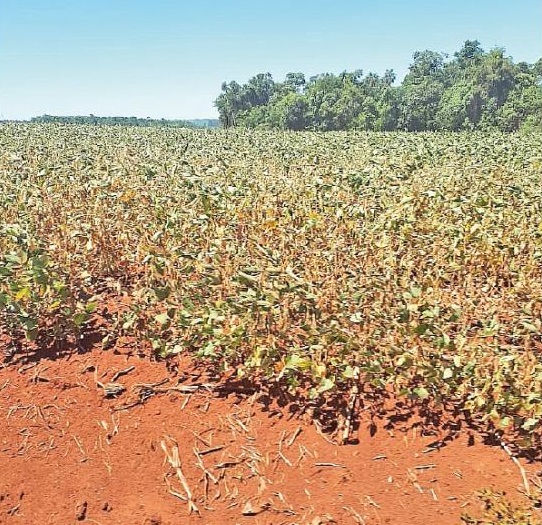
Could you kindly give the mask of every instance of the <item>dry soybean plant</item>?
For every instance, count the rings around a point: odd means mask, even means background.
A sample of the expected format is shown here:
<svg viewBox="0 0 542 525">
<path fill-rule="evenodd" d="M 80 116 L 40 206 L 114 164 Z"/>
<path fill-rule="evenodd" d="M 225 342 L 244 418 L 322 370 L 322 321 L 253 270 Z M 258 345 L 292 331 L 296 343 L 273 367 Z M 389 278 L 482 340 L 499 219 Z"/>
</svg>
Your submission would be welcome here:
<svg viewBox="0 0 542 525">
<path fill-rule="evenodd" d="M 375 390 L 456 413 L 497 434 L 514 433 L 520 447 L 529 448 L 538 442 L 542 408 L 542 184 L 542 136 L 492 133 L 294 133 L 14 124 L 0 126 L 0 199 L 3 212 L 0 224 L 0 335 L 7 340 L 70 337 L 83 337 L 95 314 L 117 303 L 124 305 L 117 317 L 111 316 L 107 341 L 126 334 L 165 357 L 184 352 L 258 381 L 279 381 L 292 391 L 302 388 L 313 398 L 352 388 L 359 397 Z"/>
</svg>

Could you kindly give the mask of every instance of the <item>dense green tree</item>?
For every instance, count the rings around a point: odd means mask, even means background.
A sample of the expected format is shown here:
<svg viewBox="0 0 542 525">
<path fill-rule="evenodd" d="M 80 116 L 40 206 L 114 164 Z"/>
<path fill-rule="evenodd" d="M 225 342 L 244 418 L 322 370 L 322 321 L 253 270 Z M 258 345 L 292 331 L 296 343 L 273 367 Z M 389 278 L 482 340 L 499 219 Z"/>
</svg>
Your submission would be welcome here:
<svg viewBox="0 0 542 525">
<path fill-rule="evenodd" d="M 299 131 L 308 129 L 310 123 L 310 119 L 308 113 L 308 104 L 306 98 L 302 94 L 295 92 L 291 92 L 277 100 L 269 109 L 269 127 L 278 129 Z"/>
<path fill-rule="evenodd" d="M 242 94 L 243 90 L 242 86 L 235 81 L 229 83 L 223 82 L 222 87 L 222 92 L 215 101 L 215 105 L 218 109 L 220 122 L 225 128 L 237 125 L 236 118 L 240 111 L 246 109 Z"/>
<path fill-rule="evenodd" d="M 301 92 L 306 84 L 305 75 L 300 72 L 296 73 L 287 73 L 283 86 L 289 91 Z"/>
<path fill-rule="evenodd" d="M 518 130 L 523 124 L 525 128 L 538 129 L 542 129 L 542 89 L 540 89 L 540 78 L 535 65 L 532 67 L 525 63 L 521 63 L 516 66 L 518 71 L 514 76 L 514 86 L 508 93 L 505 101 L 499 109 L 497 113 L 497 120 L 499 128 L 508 131 Z"/>
<path fill-rule="evenodd" d="M 215 101 L 223 127 L 238 126 L 302 130 L 309 129 L 326 131 L 356 129 L 385 131 L 402 130 L 418 131 L 439 130 L 500 129 L 504 131 L 514 131 L 520 129 L 542 129 L 542 58 L 534 64 L 516 63 L 500 48 L 485 52 L 477 40 L 467 40 L 451 59 L 444 54 L 429 50 L 415 52 L 407 74 L 399 87 L 395 85 L 395 73 L 389 69 L 382 76 L 372 73 L 366 75 L 360 70 L 337 74 L 325 73 L 311 77 L 308 81 L 302 73 L 288 73 L 283 82 L 275 82 L 269 73 L 256 75 L 243 86 L 234 81 L 222 84 L 222 92 Z"/>
<path fill-rule="evenodd" d="M 435 122 L 437 129 L 457 131 L 473 127 L 476 120 L 479 120 L 478 113 L 477 95 L 473 90 L 473 86 L 468 82 L 460 80 L 457 84 L 451 86 L 442 93 L 435 116 Z"/>
<path fill-rule="evenodd" d="M 259 74 L 249 80 L 244 89 L 244 96 L 246 103 L 252 106 L 259 106 L 268 104 L 270 99 L 274 92 L 275 84 L 270 73 Z"/>
<path fill-rule="evenodd" d="M 476 64 L 479 60 L 484 54 L 484 52 L 479 41 L 478 40 L 470 41 L 472 40 L 467 40 L 459 51 L 454 54 L 456 60 L 455 62 L 459 68 L 464 69 L 468 67 L 473 64 Z"/>
<path fill-rule="evenodd" d="M 412 131 L 434 130 L 438 127 L 435 117 L 445 88 L 444 79 L 444 58 L 442 54 L 427 50 L 422 52 L 415 52 L 413 56 L 414 60 L 403 82 L 401 91 L 399 128 Z"/>
</svg>

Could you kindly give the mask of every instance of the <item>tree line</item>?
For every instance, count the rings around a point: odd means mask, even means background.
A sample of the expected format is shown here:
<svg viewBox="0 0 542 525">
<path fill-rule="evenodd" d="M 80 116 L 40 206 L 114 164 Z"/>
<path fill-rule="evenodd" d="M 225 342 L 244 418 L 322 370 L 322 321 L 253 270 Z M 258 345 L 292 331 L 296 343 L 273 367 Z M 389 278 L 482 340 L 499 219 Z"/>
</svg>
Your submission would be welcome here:
<svg viewBox="0 0 542 525">
<path fill-rule="evenodd" d="M 392 69 L 381 75 L 373 73 L 366 74 L 361 70 L 337 74 L 325 73 L 306 79 L 304 73 L 288 73 L 283 82 L 275 82 L 270 73 L 259 73 L 243 85 L 235 81 L 224 82 L 215 103 L 223 128 L 232 126 L 290 130 L 348 130 L 353 129 L 383 131 L 403 130 L 414 131 L 497 129 L 505 131 L 526 130 L 542 130 L 542 57 L 534 65 L 523 62 L 515 63 L 502 47 L 484 51 L 477 40 L 468 40 L 452 57 L 430 50 L 415 52 L 407 74 L 400 85 L 395 84 L 396 76 Z"/>
<path fill-rule="evenodd" d="M 30 122 L 45 123 L 80 124 L 105 125 L 139 126 L 144 127 L 171 127 L 194 128 L 214 128 L 219 126 L 219 122 L 214 119 L 200 119 L 182 120 L 160 119 L 142 118 L 136 117 L 108 116 L 104 117 L 96 116 L 92 115 L 63 116 L 44 115 L 32 118 Z"/>
</svg>

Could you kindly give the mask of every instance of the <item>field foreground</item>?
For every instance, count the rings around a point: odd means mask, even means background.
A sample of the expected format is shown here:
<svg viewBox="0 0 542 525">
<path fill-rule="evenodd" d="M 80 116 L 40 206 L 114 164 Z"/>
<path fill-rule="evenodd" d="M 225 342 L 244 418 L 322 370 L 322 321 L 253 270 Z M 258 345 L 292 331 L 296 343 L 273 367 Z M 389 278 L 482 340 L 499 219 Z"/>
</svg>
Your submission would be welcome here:
<svg viewBox="0 0 542 525">
<path fill-rule="evenodd" d="M 0 126 L 0 287 L 0 408 L 6 420 L 0 431 L 0 523 L 215 523 L 428 523 L 539 523 L 542 398 L 542 139 L 540 135 L 203 132 L 182 130 L 30 125 Z"/>
<path fill-rule="evenodd" d="M 230 524 L 413 524 L 438 523 L 443 525 L 460 523 L 461 514 L 483 515 L 483 504 L 477 492 L 483 488 L 494 490 L 497 502 L 510 501 L 523 508 L 529 501 L 521 495 L 522 481 L 519 470 L 502 448 L 483 446 L 481 436 L 465 434 L 436 446 L 443 435 L 403 423 L 390 425 L 389 419 L 371 420 L 362 414 L 350 445 L 339 446 L 328 441 L 331 437 L 287 406 L 261 392 L 240 395 L 228 389 L 212 391 L 220 385 L 184 360 L 174 374 L 163 364 L 135 357 L 96 350 L 82 355 L 2 370 L 0 410 L 4 421 L 0 429 L 0 524 L 59 524 L 76 523 L 173 525 L 183 523 Z M 133 370 L 117 381 L 127 387 L 128 395 L 108 400 L 96 382 L 109 381 L 115 374 L 132 366 Z M 168 377 L 165 387 L 185 386 L 187 393 L 176 391 L 155 395 L 139 404 L 138 385 L 159 383 Z M 165 457 L 177 446 L 185 488 Z M 190 489 L 195 509 L 189 512 L 185 486 Z M 190 394 L 190 385 L 210 384 L 208 388 Z M 536 465 L 529 465 L 527 474 L 536 476 Z M 507 494 L 506 500 L 497 494 L 501 490 Z"/>
</svg>

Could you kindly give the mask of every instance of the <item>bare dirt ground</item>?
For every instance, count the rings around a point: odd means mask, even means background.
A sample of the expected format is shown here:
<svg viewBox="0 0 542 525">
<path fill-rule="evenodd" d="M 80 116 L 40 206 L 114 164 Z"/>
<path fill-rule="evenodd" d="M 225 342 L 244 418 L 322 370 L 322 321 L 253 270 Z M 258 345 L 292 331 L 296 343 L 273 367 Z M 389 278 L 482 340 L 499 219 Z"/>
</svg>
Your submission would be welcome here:
<svg viewBox="0 0 542 525">
<path fill-rule="evenodd" d="M 0 368 L 0 524 L 195 524 L 309 524 L 458 524 L 462 513 L 476 514 L 482 507 L 475 491 L 490 487 L 521 500 L 522 479 L 518 467 L 501 447 L 483 445 L 479 436 L 462 433 L 441 448 L 432 447 L 439 435 L 427 435 L 407 421 L 386 430 L 382 419 L 372 424 L 361 411 L 351 444 L 339 446 L 309 417 L 300 415 L 295 406 L 258 391 L 232 391 L 217 384 L 186 360 L 180 360 L 173 366 L 123 352 L 92 350 L 85 353 L 4 364 Z M 535 474 L 541 465 L 523 462 L 528 474 Z"/>
</svg>

